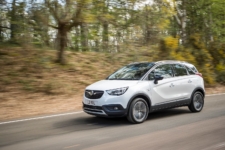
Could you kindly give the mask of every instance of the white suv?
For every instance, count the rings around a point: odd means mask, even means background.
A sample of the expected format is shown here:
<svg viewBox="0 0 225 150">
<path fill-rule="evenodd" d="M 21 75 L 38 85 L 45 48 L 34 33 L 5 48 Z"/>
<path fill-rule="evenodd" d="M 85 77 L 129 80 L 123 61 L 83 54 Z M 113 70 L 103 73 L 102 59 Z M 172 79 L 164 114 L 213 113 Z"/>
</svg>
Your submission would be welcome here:
<svg viewBox="0 0 225 150">
<path fill-rule="evenodd" d="M 203 109 L 205 92 L 204 87 L 204 82 L 202 76 L 192 64 L 186 62 L 176 61 L 160 61 L 156 62 L 141 62 L 129 64 L 118 70 L 105 79 L 92 84 L 86 88 L 83 98 L 83 110 L 87 113 L 92 115 L 110 117 L 121 117 L 126 116 L 131 123 L 141 123 L 146 120 L 149 113 L 160 110 L 182 106 L 188 106 L 191 112 L 199 112 Z"/>
</svg>

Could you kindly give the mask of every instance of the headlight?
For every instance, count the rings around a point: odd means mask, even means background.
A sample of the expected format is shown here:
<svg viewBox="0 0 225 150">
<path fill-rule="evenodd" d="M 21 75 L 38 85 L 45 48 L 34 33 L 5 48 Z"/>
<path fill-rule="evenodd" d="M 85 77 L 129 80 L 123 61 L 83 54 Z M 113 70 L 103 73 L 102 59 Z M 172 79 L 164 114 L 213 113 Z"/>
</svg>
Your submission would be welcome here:
<svg viewBox="0 0 225 150">
<path fill-rule="evenodd" d="M 110 90 L 106 90 L 106 92 L 110 95 L 114 95 L 118 96 L 123 94 L 127 91 L 128 87 L 124 87 L 122 88 L 114 89 Z"/>
</svg>

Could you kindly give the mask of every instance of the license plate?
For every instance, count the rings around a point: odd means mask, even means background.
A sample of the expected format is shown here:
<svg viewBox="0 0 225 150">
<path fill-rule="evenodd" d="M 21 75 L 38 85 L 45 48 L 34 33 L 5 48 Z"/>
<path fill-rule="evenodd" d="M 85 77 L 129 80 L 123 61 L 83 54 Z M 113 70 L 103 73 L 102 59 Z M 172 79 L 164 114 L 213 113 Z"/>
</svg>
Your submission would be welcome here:
<svg viewBox="0 0 225 150">
<path fill-rule="evenodd" d="M 96 101 L 86 100 L 86 104 L 89 105 L 96 105 L 98 103 Z"/>
</svg>

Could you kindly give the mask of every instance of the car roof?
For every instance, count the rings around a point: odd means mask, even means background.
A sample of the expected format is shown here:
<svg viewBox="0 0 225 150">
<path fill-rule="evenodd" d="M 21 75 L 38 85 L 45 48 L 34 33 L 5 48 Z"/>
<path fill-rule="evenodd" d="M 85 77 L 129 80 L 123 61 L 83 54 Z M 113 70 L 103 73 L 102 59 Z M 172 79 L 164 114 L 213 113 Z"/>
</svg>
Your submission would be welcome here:
<svg viewBox="0 0 225 150">
<path fill-rule="evenodd" d="M 133 62 L 129 64 L 135 64 L 148 63 L 160 64 L 163 63 L 181 63 L 192 66 L 195 66 L 189 63 L 184 61 L 170 60 L 161 60 L 163 61 L 150 62 L 146 61 L 138 62 Z"/>
<path fill-rule="evenodd" d="M 191 68 L 194 72 L 198 72 L 197 68 L 192 64 L 185 61 L 169 60 L 164 60 L 155 62 L 157 64 L 171 63 L 178 63 L 183 64 L 189 68 Z"/>
<path fill-rule="evenodd" d="M 143 62 L 133 62 L 128 65 L 137 64 L 147 64 L 145 63 L 150 64 L 155 64 L 155 62 L 141 61 Z"/>
<path fill-rule="evenodd" d="M 163 61 L 149 62 L 145 61 L 141 62 L 134 62 L 129 64 L 129 65 L 134 64 L 149 63 L 157 64 L 172 63 L 180 63 L 186 65 L 188 67 L 193 69 L 194 67 L 194 71 L 197 72 L 198 72 L 198 71 L 194 65 L 185 61 L 171 60 L 161 60 Z"/>
<path fill-rule="evenodd" d="M 172 60 L 163 60 L 161 61 L 154 62 L 157 64 L 162 63 L 182 63 L 191 64 L 189 63 L 184 61 Z"/>
</svg>

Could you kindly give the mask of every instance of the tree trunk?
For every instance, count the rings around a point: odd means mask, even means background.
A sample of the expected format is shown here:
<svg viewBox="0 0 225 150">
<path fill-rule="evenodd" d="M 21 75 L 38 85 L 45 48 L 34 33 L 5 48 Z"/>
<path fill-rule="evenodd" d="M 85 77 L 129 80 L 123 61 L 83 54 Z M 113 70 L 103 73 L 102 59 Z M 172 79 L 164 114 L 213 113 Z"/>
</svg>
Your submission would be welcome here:
<svg viewBox="0 0 225 150">
<path fill-rule="evenodd" d="M 0 42 L 3 42 L 3 30 L 0 26 Z"/>
<path fill-rule="evenodd" d="M 182 10 L 184 11 L 184 13 L 181 19 L 182 20 L 181 23 L 181 36 L 182 44 L 185 45 L 187 40 L 186 27 L 186 23 L 187 19 L 186 14 L 186 10 Z"/>
<path fill-rule="evenodd" d="M 151 35 L 152 35 L 150 30 L 147 26 L 146 30 L 145 39 L 146 39 L 146 43 L 147 45 L 150 44 L 151 39 Z"/>
<path fill-rule="evenodd" d="M 86 23 L 82 23 L 80 27 L 81 27 L 81 41 L 82 51 L 88 51 L 88 27 Z"/>
<path fill-rule="evenodd" d="M 109 39 L 108 35 L 109 31 L 109 24 L 107 20 L 104 20 L 102 24 L 103 24 L 103 33 L 102 37 L 103 43 L 103 51 L 108 51 L 108 45 Z M 103 10 L 103 13 L 108 14 L 109 4 L 109 0 L 106 0 L 105 2 L 105 6 Z"/>
<path fill-rule="evenodd" d="M 61 64 L 65 64 L 65 62 L 64 53 L 67 41 L 67 29 L 66 31 L 64 26 L 61 26 L 60 28 L 59 26 L 57 38 L 59 42 L 58 53 L 58 58 L 56 62 Z"/>
<path fill-rule="evenodd" d="M 187 40 L 186 25 L 187 27 L 186 23 L 187 25 L 187 16 L 186 5 L 185 1 L 182 1 L 182 8 L 178 8 L 178 4 L 176 4 L 174 3 L 177 13 L 175 16 L 178 26 L 179 24 L 180 29 L 180 33 L 182 44 L 185 45 Z"/>
<path fill-rule="evenodd" d="M 109 23 L 105 22 L 103 24 L 103 51 L 107 50 L 108 52 L 108 44 L 109 40 L 108 33 L 108 24 Z"/>
<path fill-rule="evenodd" d="M 75 27 L 75 33 L 76 31 L 75 36 L 75 51 L 79 51 L 79 43 L 80 31 L 78 27 Z"/>
<path fill-rule="evenodd" d="M 116 51 L 119 52 L 120 52 L 120 43 L 122 43 L 121 39 L 121 35 L 120 31 L 117 30 L 117 34 L 116 39 L 117 43 L 116 44 Z"/>
<path fill-rule="evenodd" d="M 97 38 L 95 41 L 95 47 L 94 49 L 97 53 L 99 50 L 99 40 Z"/>
<path fill-rule="evenodd" d="M 100 32 L 100 28 L 101 24 L 99 24 L 99 23 L 94 26 L 95 33 L 96 31 L 95 35 L 94 40 L 95 38 L 94 42 L 95 42 L 94 48 L 93 46 L 94 51 L 98 51 L 97 52 L 101 50 L 100 46 L 99 48 L 100 42 L 99 38 L 100 40 L 100 38 L 98 34 Z"/>
<path fill-rule="evenodd" d="M 210 37 L 210 42 L 214 42 L 213 34 L 212 29 L 213 23 L 212 14 L 211 5 L 210 7 L 210 14 L 209 15 L 210 19 L 209 17 L 210 21 L 210 33 L 209 31 L 210 35 L 209 34 Z"/>
<path fill-rule="evenodd" d="M 13 0 L 12 4 L 11 17 L 10 27 L 11 33 L 10 37 L 13 42 L 15 40 L 15 36 L 16 24 L 15 25 L 16 19 L 16 0 Z"/>
</svg>

